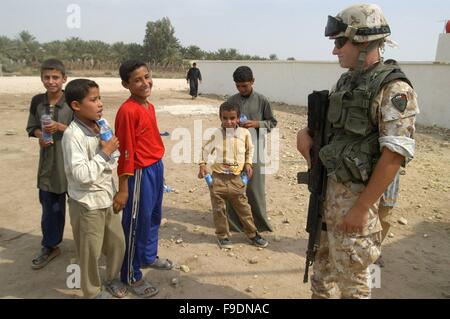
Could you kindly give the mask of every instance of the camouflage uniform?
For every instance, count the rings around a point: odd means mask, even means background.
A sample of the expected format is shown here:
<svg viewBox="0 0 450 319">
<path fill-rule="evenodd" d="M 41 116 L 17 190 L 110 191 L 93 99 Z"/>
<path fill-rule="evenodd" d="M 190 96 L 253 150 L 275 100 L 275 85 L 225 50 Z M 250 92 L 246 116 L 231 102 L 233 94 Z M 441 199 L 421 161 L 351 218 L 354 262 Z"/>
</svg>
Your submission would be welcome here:
<svg viewBox="0 0 450 319">
<path fill-rule="evenodd" d="M 342 298 L 370 298 L 369 276 L 368 267 L 380 256 L 381 234 L 382 227 L 378 215 L 378 204 L 374 205 L 369 211 L 368 223 L 364 228 L 362 233 L 357 236 L 352 236 L 339 230 L 347 213 L 357 200 L 364 189 L 364 184 L 348 183 L 344 184 L 338 183 L 330 176 L 328 183 L 325 207 L 325 219 L 327 226 L 327 232 L 322 232 L 320 246 L 314 265 L 314 273 L 311 278 L 313 297 L 318 298 L 333 298 L 339 288 Z M 402 81 L 395 81 L 386 86 L 375 100 L 372 106 L 373 122 L 378 124 L 380 135 L 380 148 L 387 147 L 392 151 L 403 155 L 408 163 L 414 156 L 414 144 L 413 136 L 415 129 L 415 115 L 419 113 L 416 94 L 408 84 Z M 392 97 L 403 93 L 408 96 L 408 103 L 404 112 L 400 112 L 392 103 Z"/>
<path fill-rule="evenodd" d="M 419 114 L 419 109 L 417 103 L 417 99 L 416 94 L 411 87 L 404 82 L 398 81 L 400 82 L 394 82 L 386 87 L 391 98 L 385 97 L 385 103 L 391 103 L 392 97 L 400 93 L 406 94 L 409 102 L 405 112 L 401 113 L 394 107 L 394 110 L 388 111 L 386 108 L 384 112 L 386 118 L 396 118 L 395 114 L 404 119 L 409 118 L 409 123 L 404 123 L 402 127 L 389 127 L 386 125 L 383 126 L 384 132 L 380 132 L 380 136 L 385 136 L 385 141 L 388 139 L 387 136 L 405 136 L 412 139 L 414 134 L 414 125 L 415 115 Z M 385 193 L 380 200 L 380 205 L 379 216 L 381 221 L 382 231 L 381 241 L 384 240 L 392 224 L 392 212 L 397 200 L 399 181 L 399 173 L 398 173 L 392 185 L 390 185 L 390 191 Z M 390 149 L 395 152 L 402 154 L 408 160 L 412 159 L 414 151 L 414 141 L 404 139 L 405 149 L 403 153 L 399 152 L 392 144 Z M 377 117 L 383 118 L 383 110 Z M 388 192 L 390 196 L 386 197 Z M 384 104 L 382 100 L 380 104 Z M 390 123 L 391 125 L 395 123 Z"/>
<path fill-rule="evenodd" d="M 398 172 L 393 182 L 391 183 L 382 196 L 379 203 L 379 209 L 378 213 L 380 220 L 382 228 L 381 242 L 383 242 L 385 239 L 393 222 L 392 220 L 393 210 L 395 208 L 398 198 L 399 188 L 400 172 Z"/>
<path fill-rule="evenodd" d="M 376 261 L 380 254 L 381 236 L 382 229 L 378 213 L 379 209 L 378 200 L 369 210 L 368 222 L 360 234 L 349 234 L 341 231 L 341 227 L 348 212 L 356 202 L 366 186 L 362 183 L 348 182 L 340 183 L 332 173 L 328 179 L 324 218 L 328 229 L 321 234 L 320 248 L 317 253 L 311 278 L 311 287 L 313 294 L 313 298 L 334 298 L 339 290 L 342 298 L 371 298 L 369 266 Z M 413 137 L 415 129 L 415 117 L 419 112 L 416 94 L 409 84 L 401 80 L 395 80 L 383 86 L 377 95 L 372 101 L 371 108 L 372 124 L 378 128 L 380 150 L 386 148 L 405 157 L 405 166 L 414 156 L 415 143 Z M 343 11 L 344 15 L 336 16 L 355 28 L 366 22 L 371 27 L 376 27 L 388 25 L 379 8 L 373 5 L 357 5 Z M 329 34 L 330 38 L 336 38 L 340 36 L 353 37 L 353 42 L 363 42 L 386 37 L 387 35 L 364 36 L 350 35 L 348 29 L 339 33 Z"/>
</svg>

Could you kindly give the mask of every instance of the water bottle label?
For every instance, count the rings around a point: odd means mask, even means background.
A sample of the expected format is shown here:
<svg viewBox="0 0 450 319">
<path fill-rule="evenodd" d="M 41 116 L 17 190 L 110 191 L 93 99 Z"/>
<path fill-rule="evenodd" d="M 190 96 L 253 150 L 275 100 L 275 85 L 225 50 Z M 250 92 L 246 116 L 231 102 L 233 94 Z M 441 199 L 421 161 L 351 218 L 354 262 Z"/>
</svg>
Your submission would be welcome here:
<svg viewBox="0 0 450 319">
<path fill-rule="evenodd" d="M 48 133 L 44 131 L 42 131 L 42 139 L 47 143 L 53 142 L 53 138 L 51 133 Z"/>
<path fill-rule="evenodd" d="M 205 176 L 205 180 L 208 186 L 211 186 L 213 181 L 212 178 L 213 177 L 209 174 Z"/>
<path fill-rule="evenodd" d="M 43 114 L 41 117 L 41 124 L 42 138 L 46 143 L 53 142 L 53 138 L 51 133 L 47 133 L 44 128 L 45 126 L 50 124 L 52 123 L 52 119 L 50 115 L 48 114 Z"/>
<path fill-rule="evenodd" d="M 97 123 L 100 127 L 106 124 L 105 120 L 103 118 L 101 119 L 100 119 L 96 121 Z"/>
<path fill-rule="evenodd" d="M 244 185 L 247 185 L 249 180 L 248 176 L 246 174 L 242 174 L 241 176 L 242 182 L 243 180 Z"/>
<path fill-rule="evenodd" d="M 112 131 L 110 130 L 107 131 L 100 134 L 100 139 L 104 141 L 107 141 L 111 139 L 113 135 Z"/>
</svg>

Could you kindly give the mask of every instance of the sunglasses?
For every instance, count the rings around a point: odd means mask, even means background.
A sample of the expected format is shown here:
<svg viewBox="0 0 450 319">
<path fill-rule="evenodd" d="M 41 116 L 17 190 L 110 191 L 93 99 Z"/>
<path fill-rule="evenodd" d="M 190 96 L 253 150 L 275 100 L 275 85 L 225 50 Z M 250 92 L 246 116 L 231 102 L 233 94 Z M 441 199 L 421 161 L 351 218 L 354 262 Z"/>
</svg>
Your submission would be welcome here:
<svg viewBox="0 0 450 319">
<path fill-rule="evenodd" d="M 344 47 L 348 40 L 348 38 L 346 37 L 340 37 L 335 39 L 334 44 L 337 49 L 342 49 L 340 48 Z"/>
</svg>

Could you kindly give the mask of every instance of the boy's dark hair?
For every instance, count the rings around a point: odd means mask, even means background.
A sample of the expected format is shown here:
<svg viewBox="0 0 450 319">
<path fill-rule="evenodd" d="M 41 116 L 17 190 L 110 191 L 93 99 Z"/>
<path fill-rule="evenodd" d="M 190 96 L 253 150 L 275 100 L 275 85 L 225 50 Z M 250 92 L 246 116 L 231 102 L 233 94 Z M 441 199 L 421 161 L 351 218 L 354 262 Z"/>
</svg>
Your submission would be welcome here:
<svg viewBox="0 0 450 319">
<path fill-rule="evenodd" d="M 66 102 L 72 109 L 71 103 L 74 101 L 81 103 L 83 99 L 87 96 L 91 88 L 99 88 L 98 84 L 92 80 L 86 79 L 76 79 L 71 81 L 66 85 L 65 90 L 65 96 Z"/>
<path fill-rule="evenodd" d="M 41 67 L 41 77 L 44 70 L 57 70 L 61 72 L 64 77 L 66 73 L 66 72 L 64 64 L 59 60 L 58 59 L 50 58 L 52 59 L 48 59 L 42 62 Z"/>
<path fill-rule="evenodd" d="M 130 76 L 131 73 L 137 69 L 143 66 L 145 66 L 149 71 L 150 69 L 146 63 L 140 60 L 129 60 L 124 62 L 120 65 L 119 72 L 122 81 L 128 83 Z"/>
<path fill-rule="evenodd" d="M 237 117 L 240 117 L 240 110 L 238 106 L 234 104 L 232 104 L 228 102 L 225 102 L 221 104 L 219 110 L 219 115 L 221 118 L 222 112 L 227 111 L 227 112 L 236 111 L 237 115 Z"/>
<path fill-rule="evenodd" d="M 197 65 L 194 61 L 193 66 L 193 67 L 197 67 L 195 66 Z"/>
<path fill-rule="evenodd" d="M 235 70 L 233 74 L 233 78 L 234 82 L 250 82 L 254 80 L 253 73 L 251 69 L 247 66 L 240 66 Z"/>
</svg>

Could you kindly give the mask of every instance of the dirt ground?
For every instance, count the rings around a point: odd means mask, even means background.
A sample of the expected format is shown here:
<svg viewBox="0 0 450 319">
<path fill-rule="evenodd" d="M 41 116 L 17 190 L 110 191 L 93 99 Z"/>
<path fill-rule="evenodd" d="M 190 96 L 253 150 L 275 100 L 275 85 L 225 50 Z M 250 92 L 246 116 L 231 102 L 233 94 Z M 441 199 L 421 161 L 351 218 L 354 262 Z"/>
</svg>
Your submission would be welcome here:
<svg viewBox="0 0 450 319">
<path fill-rule="evenodd" d="M 171 154 L 178 141 L 172 139 L 173 135 L 163 138 L 166 146 L 165 166 L 166 184 L 174 188 L 176 192 L 164 194 L 163 224 L 160 230 L 160 256 L 172 259 L 178 267 L 170 271 L 144 270 L 146 278 L 159 287 L 160 293 L 154 298 L 178 298 L 182 299 L 205 298 L 310 298 L 309 284 L 302 284 L 307 236 L 305 230 L 308 193 L 306 187 L 296 185 L 296 173 L 307 167 L 295 149 L 296 131 L 306 123 L 305 108 L 273 103 L 278 121 L 281 141 L 279 171 L 266 177 L 267 206 L 274 232 L 264 234 L 271 243 L 263 250 L 249 245 L 242 234 L 234 234 L 235 249 L 228 251 L 219 249 L 215 240 L 209 195 L 205 182 L 196 178 L 198 166 L 193 163 L 180 164 L 173 162 Z M 0 298 L 78 298 L 81 294 L 80 290 L 66 288 L 67 266 L 74 262 L 75 252 L 69 217 L 67 213 L 64 241 L 61 245 L 62 255 L 42 270 L 35 271 L 30 268 L 31 260 L 41 246 L 40 208 L 36 186 L 36 172 L 38 161 L 38 142 L 28 138 L 25 129 L 31 97 L 42 89 L 38 78 L 18 78 L 0 78 L 0 240 Z M 381 288 L 373 291 L 373 298 L 450 298 L 450 181 L 450 134 L 448 130 L 419 127 L 417 135 L 417 157 L 408 167 L 406 175 L 401 178 L 400 204 L 395 213 L 394 221 L 403 216 L 407 221 L 406 225 L 396 223 L 383 246 L 383 254 L 386 264 L 381 273 Z M 194 120 L 202 121 L 203 129 L 219 126 L 217 107 L 221 102 L 220 98 L 201 96 L 192 102 L 184 80 L 156 80 L 151 100 L 162 109 L 157 114 L 160 130 L 172 133 L 175 128 L 187 128 L 194 137 Z M 99 79 L 105 106 L 105 117 L 112 122 L 119 105 L 127 97 L 127 93 L 116 79 Z M 187 265 L 190 271 L 184 272 L 179 268 Z M 194 156 L 192 149 L 189 158 Z"/>
</svg>

